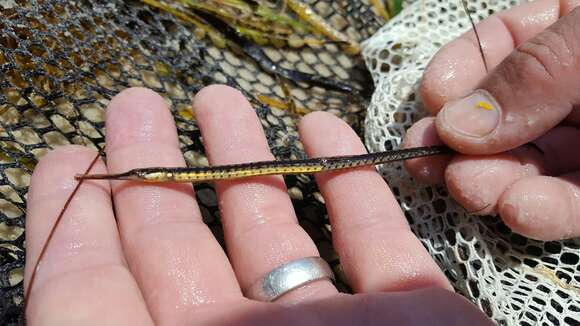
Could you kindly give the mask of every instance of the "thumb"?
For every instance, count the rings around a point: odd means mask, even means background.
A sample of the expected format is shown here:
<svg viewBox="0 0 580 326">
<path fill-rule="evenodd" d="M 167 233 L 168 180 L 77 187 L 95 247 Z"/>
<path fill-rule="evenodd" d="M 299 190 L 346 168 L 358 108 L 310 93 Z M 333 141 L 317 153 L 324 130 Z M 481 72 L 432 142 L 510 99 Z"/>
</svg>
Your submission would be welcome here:
<svg viewBox="0 0 580 326">
<path fill-rule="evenodd" d="M 535 139 L 548 131 L 568 116 L 575 105 L 580 104 L 580 18 L 580 7 L 562 18 L 538 35 L 517 48 L 478 85 L 477 90 L 464 98 L 448 102 L 439 113 L 436 120 L 437 131 L 441 139 L 452 148 L 466 154 L 492 154 L 512 149 Z"/>
</svg>

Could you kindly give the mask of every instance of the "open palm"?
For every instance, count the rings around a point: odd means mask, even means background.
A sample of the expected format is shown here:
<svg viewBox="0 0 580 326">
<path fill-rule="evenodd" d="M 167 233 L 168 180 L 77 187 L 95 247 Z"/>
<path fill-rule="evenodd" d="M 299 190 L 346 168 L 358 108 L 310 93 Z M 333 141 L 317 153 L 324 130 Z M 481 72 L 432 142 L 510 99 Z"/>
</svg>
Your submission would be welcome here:
<svg viewBox="0 0 580 326">
<path fill-rule="evenodd" d="M 228 257 L 203 221 L 190 184 L 146 184 L 127 181 L 88 181 L 84 183 L 57 229 L 39 269 L 30 295 L 27 316 L 30 325 L 138 325 L 297 324 L 415 324 L 470 325 L 491 323 L 477 309 L 452 291 L 445 277 L 410 230 L 402 212 L 384 180 L 370 167 L 345 172 L 321 174 L 316 179 L 326 201 L 333 230 L 333 242 L 355 295 L 340 294 L 330 281 L 316 281 L 286 294 L 272 304 L 245 299 L 243 291 L 273 269 L 294 259 L 319 255 L 315 245 L 298 223 L 282 178 L 278 176 L 257 177 L 241 181 L 223 181 L 216 184 L 228 253 Z M 136 88 L 124 91 L 112 100 L 107 111 L 107 167 L 100 161 L 91 173 L 116 173 L 139 167 L 184 165 L 173 120 L 164 100 L 152 91 Z M 261 125 L 249 104 L 239 92 L 224 86 L 210 86 L 196 96 L 194 107 L 211 164 L 228 164 L 272 159 Z M 85 170 L 96 152 L 77 146 L 69 146 L 53 151 L 43 158 L 33 175 L 28 204 L 26 285 L 30 284 L 31 271 L 51 226 L 76 183 L 73 176 Z M 326 156 L 364 153 L 364 147 L 353 131 L 342 121 L 328 114 L 314 113 L 301 120 L 300 131 L 308 156 Z"/>
</svg>

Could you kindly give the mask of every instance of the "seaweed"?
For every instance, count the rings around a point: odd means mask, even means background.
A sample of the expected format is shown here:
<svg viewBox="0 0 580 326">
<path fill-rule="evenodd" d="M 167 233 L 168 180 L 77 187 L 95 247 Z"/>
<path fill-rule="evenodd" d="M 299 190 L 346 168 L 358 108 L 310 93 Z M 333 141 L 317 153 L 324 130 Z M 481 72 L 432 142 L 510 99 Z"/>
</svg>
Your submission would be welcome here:
<svg viewBox="0 0 580 326">
<path fill-rule="evenodd" d="M 203 37 L 207 34 L 216 47 L 220 48 L 229 47 L 238 50 L 256 62 L 260 68 L 269 73 L 296 83 L 304 83 L 322 88 L 356 95 L 360 95 L 362 91 L 347 83 L 320 76 L 282 67 L 277 64 L 265 54 L 263 47 L 267 46 L 299 48 L 304 46 L 315 47 L 330 43 L 343 45 L 347 54 L 356 55 L 360 53 L 360 45 L 339 31 L 334 28 L 308 6 L 298 0 L 286 0 L 282 2 L 282 8 L 277 8 L 265 1 L 225 0 L 211 0 L 207 1 L 187 0 L 176 0 L 172 5 L 155 0 L 141 0 L 146 4 L 170 13 L 185 22 L 193 25 L 199 30 L 198 35 Z M 292 10 L 298 19 L 286 14 L 286 8 Z M 322 35 L 327 39 L 321 39 L 315 35 Z"/>
<path fill-rule="evenodd" d="M 317 75 L 305 73 L 300 71 L 288 69 L 279 66 L 267 56 L 262 48 L 257 44 L 246 39 L 236 30 L 221 21 L 203 13 L 198 14 L 215 28 L 219 30 L 236 46 L 245 54 L 253 60 L 264 70 L 272 74 L 279 76 L 297 83 L 306 83 L 311 85 L 318 86 L 331 90 L 354 94 L 360 94 L 360 90 L 354 88 L 353 86 L 346 83 L 334 80 Z"/>
</svg>

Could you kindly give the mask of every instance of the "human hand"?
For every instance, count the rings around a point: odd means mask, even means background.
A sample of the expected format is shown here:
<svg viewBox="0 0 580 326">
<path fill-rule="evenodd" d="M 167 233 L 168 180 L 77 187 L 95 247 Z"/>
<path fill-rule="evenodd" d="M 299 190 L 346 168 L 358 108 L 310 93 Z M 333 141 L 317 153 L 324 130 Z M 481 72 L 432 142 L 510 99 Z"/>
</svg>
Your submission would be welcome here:
<svg viewBox="0 0 580 326">
<path fill-rule="evenodd" d="M 474 306 L 451 291 L 447 280 L 410 229 L 401 210 L 385 182 L 372 167 L 318 175 L 316 179 L 326 201 L 333 230 L 333 240 L 344 270 L 356 295 L 340 294 L 329 280 L 319 280 L 289 292 L 274 303 L 259 302 L 243 297 L 243 291 L 276 267 L 298 258 L 319 255 L 314 243 L 299 225 L 282 178 L 276 175 L 216 183 L 228 257 L 202 220 L 191 184 L 149 184 L 125 181 L 88 180 L 84 182 L 60 223 L 37 272 L 30 295 L 27 313 L 28 325 L 192 325 L 253 325 L 382 324 L 405 325 L 490 325 L 490 321 Z M 139 167 L 162 166 L 184 166 L 173 119 L 163 99 L 152 91 L 137 88 L 124 91 L 112 100 L 107 110 L 107 167 L 100 161 L 91 173 L 115 173 Z M 272 159 L 261 125 L 250 105 L 239 92 L 223 86 L 210 86 L 195 97 L 194 107 L 211 164 L 226 164 Z M 30 286 L 30 275 L 49 230 L 76 183 L 74 175 L 85 170 L 96 153 L 80 146 L 67 146 L 47 154 L 34 170 L 28 201 L 26 286 Z M 308 155 L 314 156 L 364 153 L 364 147 L 353 131 L 342 121 L 324 112 L 307 115 L 300 123 L 300 133 Z"/>
<path fill-rule="evenodd" d="M 421 97 L 427 109 L 437 117 L 423 119 L 411 127 L 404 142 L 405 148 L 445 143 L 462 154 L 411 160 L 405 163 L 407 169 L 418 181 L 430 183 L 446 183 L 451 195 L 466 209 L 480 215 L 498 214 L 513 231 L 534 239 L 551 240 L 580 236 L 580 108 L 580 40 L 580 9 L 578 0 L 541 0 L 516 7 L 489 17 L 477 26 L 490 72 L 486 73 L 474 32 L 469 32 L 445 46 L 435 56 L 426 70 L 421 86 Z"/>
</svg>

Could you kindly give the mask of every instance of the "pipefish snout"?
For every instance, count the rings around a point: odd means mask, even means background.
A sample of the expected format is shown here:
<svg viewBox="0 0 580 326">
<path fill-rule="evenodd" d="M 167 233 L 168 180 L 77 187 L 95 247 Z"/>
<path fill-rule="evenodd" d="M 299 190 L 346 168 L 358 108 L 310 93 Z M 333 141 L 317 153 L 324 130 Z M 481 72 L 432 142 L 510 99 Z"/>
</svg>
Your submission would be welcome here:
<svg viewBox="0 0 580 326">
<path fill-rule="evenodd" d="M 120 174 L 95 174 L 77 175 L 76 180 L 87 179 L 132 180 L 148 182 L 173 182 L 194 183 L 245 178 L 249 177 L 271 175 L 285 175 L 310 174 L 349 169 L 359 167 L 376 165 L 421 157 L 454 153 L 449 147 L 441 146 L 420 147 L 373 153 L 360 155 L 325 157 L 300 160 L 268 161 L 205 167 L 184 167 L 170 168 L 158 167 L 134 169 Z"/>
</svg>

